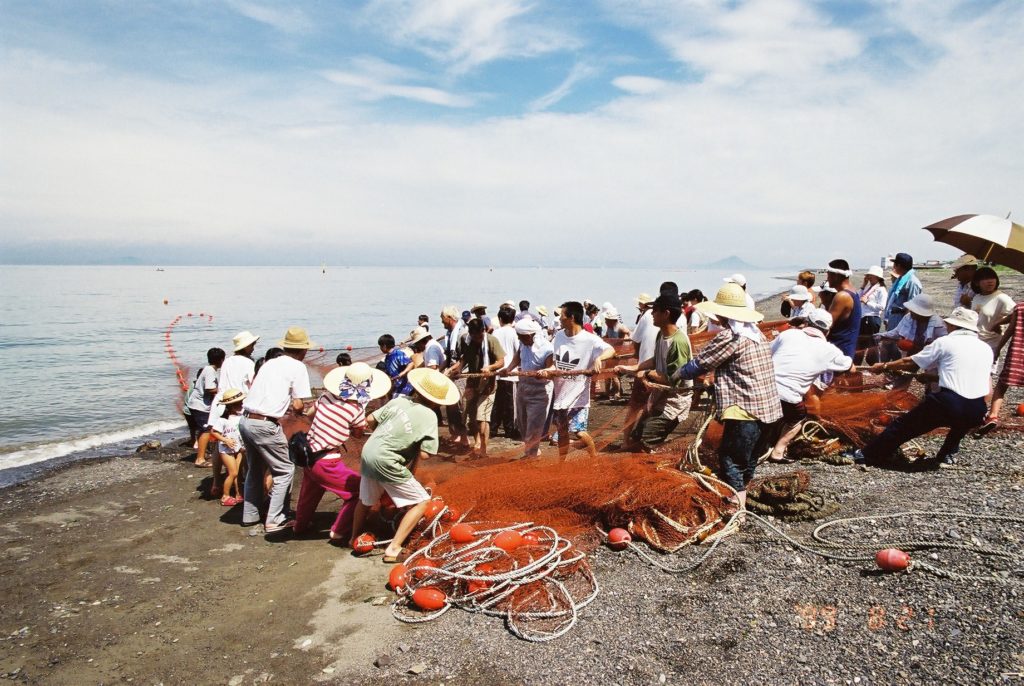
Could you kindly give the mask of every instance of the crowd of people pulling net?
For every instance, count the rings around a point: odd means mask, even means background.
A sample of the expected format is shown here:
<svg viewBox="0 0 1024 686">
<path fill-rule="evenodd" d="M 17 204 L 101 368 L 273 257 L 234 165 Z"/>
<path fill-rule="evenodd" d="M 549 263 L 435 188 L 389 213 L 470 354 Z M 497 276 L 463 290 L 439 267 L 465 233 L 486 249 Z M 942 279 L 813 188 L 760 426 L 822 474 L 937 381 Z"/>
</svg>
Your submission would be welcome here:
<svg viewBox="0 0 1024 686">
<path fill-rule="evenodd" d="M 364 555 L 379 547 L 390 564 L 395 616 L 405 622 L 429 621 L 453 607 L 503 617 L 514 634 L 528 640 L 550 640 L 566 633 L 599 591 L 587 555 L 603 543 L 635 552 L 654 566 L 676 573 L 694 570 L 745 521 L 827 559 L 870 561 L 869 544 L 821 539 L 822 524 L 811 541 L 795 541 L 773 524 L 771 517 L 819 519 L 835 512 L 836 503 L 813 489 L 808 472 L 800 469 L 754 479 L 757 462 L 825 461 L 835 464 L 862 464 L 897 433 L 886 460 L 897 454 L 900 444 L 948 423 L 923 424 L 913 379 L 935 384 L 908 364 L 873 361 L 861 331 L 834 340 L 838 325 L 828 308 L 800 309 L 789 319 L 765 323 L 749 303 L 735 274 L 712 301 L 690 302 L 665 285 L 657 299 L 641 294 L 633 335 L 613 308 L 573 302 L 562 304 L 557 326 L 522 302 L 518 314 L 506 303 L 492 323 L 482 307 L 467 319 L 446 307 L 442 314 L 445 336 L 431 336 L 422 319 L 404 342 L 382 335 L 379 350 L 318 348 L 298 326 L 288 330 L 278 356 L 265 355 L 262 370 L 250 359 L 258 337 L 243 331 L 234 340 L 234 356 L 215 365 L 219 383 L 206 385 L 206 367 L 196 375 L 190 398 L 210 392 L 208 416 L 192 421 L 200 435 L 197 462 L 205 459 L 203 439 L 220 443 L 214 451 L 212 496 L 243 507 L 243 525 L 257 525 L 268 535 L 299 535 L 308 530 L 321 496 L 330 490 L 343 501 L 329 538 Z M 977 332 L 977 316 L 959 307 L 945 320 L 952 331 Z M 303 472 L 297 511 L 289 512 L 291 478 L 296 466 Z M 906 569 L 915 563 L 891 551 L 877 563 L 888 569 Z M 648 316 L 657 332 L 647 350 L 634 333 Z M 175 356 L 169 336 L 180 316 L 167 328 L 166 345 L 180 380 L 189 376 Z M 1020 554 L 994 548 L 986 553 L 1013 568 Z M 324 385 L 313 403 L 308 370 L 320 373 Z M 703 552 L 678 563 L 674 556 L 699 543 Z M 908 550 L 928 549 L 933 541 L 896 541 Z M 233 360 L 236 367 L 252 370 L 240 384 L 231 378 Z M 848 267 L 829 267 L 841 286 L 849 277 Z M 917 568 L 961 579 L 924 561 Z M 963 513 L 900 513 L 906 515 L 974 517 Z M 963 432 L 942 449 L 955 456 Z M 508 393 L 512 399 L 500 406 L 494 399 Z M 449 436 L 440 437 L 438 425 L 448 424 Z"/>
</svg>

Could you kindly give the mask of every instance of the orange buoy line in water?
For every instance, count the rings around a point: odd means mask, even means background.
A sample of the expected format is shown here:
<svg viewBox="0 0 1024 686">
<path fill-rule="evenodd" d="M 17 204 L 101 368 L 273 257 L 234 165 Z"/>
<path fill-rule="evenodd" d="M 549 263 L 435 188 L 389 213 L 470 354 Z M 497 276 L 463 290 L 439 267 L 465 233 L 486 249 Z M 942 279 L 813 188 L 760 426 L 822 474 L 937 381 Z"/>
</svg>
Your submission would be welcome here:
<svg viewBox="0 0 1024 686">
<path fill-rule="evenodd" d="M 182 392 L 186 392 L 189 390 L 188 381 L 185 376 L 186 367 L 181 362 L 173 346 L 172 339 L 172 334 L 174 329 L 183 319 L 183 315 L 177 315 L 167 326 L 164 331 L 164 347 L 170 361 L 174 367 L 176 379 Z M 199 317 L 207 320 L 211 324 L 214 318 L 212 314 L 200 313 Z M 186 316 L 191 317 L 194 315 L 190 312 Z M 168 301 L 164 299 L 165 306 Z"/>
</svg>

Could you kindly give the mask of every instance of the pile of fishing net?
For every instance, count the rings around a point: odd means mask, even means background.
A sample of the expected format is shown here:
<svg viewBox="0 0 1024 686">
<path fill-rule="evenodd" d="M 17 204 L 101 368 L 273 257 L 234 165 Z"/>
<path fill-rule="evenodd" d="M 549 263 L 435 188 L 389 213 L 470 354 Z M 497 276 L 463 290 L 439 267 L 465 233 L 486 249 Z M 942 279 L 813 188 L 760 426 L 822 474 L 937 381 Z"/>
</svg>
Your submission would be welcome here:
<svg viewBox="0 0 1024 686">
<path fill-rule="evenodd" d="M 819 519 L 833 513 L 839 509 L 839 503 L 833 495 L 812 491 L 810 476 L 804 469 L 754 479 L 747 487 L 746 509 L 762 515 L 786 519 L 809 520 Z"/>
</svg>

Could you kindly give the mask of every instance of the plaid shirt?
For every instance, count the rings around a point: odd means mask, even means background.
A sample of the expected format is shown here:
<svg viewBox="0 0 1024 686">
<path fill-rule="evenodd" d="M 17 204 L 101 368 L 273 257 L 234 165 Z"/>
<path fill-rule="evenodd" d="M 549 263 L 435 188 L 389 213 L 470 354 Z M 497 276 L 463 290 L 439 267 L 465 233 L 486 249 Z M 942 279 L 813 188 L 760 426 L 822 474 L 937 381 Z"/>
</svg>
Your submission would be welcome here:
<svg viewBox="0 0 1024 686">
<path fill-rule="evenodd" d="M 735 334 L 726 328 L 710 340 L 694 359 L 705 370 L 715 370 L 715 394 L 719 413 L 729 407 L 736 405 L 762 422 L 770 423 L 782 418 L 781 403 L 776 384 L 770 346 L 766 340 L 759 343 Z"/>
</svg>

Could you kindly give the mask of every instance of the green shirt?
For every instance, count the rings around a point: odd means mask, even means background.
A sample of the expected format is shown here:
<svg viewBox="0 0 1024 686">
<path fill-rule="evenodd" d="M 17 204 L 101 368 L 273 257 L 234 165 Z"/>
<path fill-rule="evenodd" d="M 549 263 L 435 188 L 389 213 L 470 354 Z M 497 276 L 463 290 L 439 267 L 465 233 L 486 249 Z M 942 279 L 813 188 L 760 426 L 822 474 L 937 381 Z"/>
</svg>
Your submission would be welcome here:
<svg viewBox="0 0 1024 686">
<path fill-rule="evenodd" d="M 429 454 L 436 454 L 439 448 L 438 427 L 437 417 L 431 409 L 402 396 L 389 402 L 370 416 L 379 424 L 364 445 L 361 454 L 361 475 L 379 482 L 400 484 L 411 480 L 413 476 L 407 465 L 414 461 L 421 450 Z"/>
<path fill-rule="evenodd" d="M 680 327 L 674 334 L 666 339 L 660 331 L 656 337 L 655 368 L 657 372 L 672 380 L 673 375 L 690 361 L 692 356 L 689 340 L 685 330 Z M 672 386 L 691 386 L 692 382 L 669 381 Z"/>
</svg>

